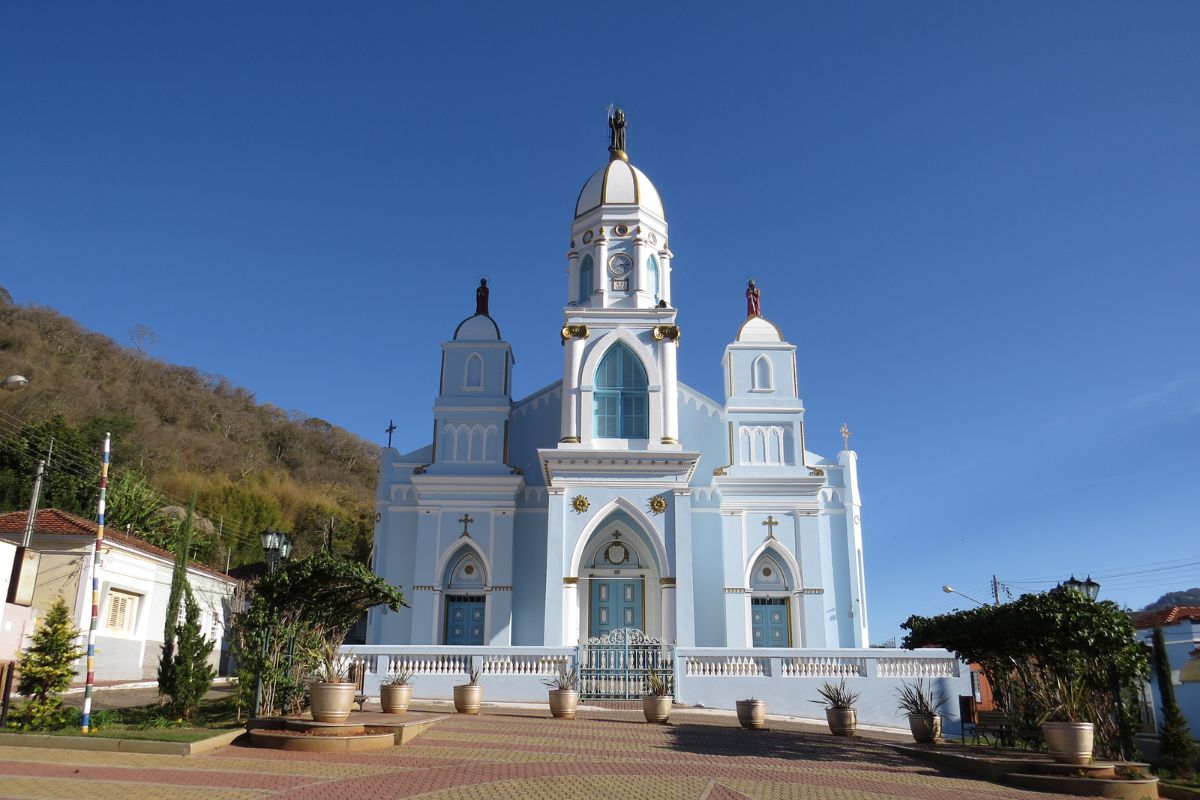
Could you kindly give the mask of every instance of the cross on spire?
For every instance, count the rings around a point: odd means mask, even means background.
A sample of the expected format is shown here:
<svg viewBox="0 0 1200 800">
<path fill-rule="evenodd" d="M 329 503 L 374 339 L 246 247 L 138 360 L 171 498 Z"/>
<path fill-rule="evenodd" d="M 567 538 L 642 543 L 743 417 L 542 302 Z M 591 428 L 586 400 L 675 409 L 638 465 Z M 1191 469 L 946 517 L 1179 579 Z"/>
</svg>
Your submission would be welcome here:
<svg viewBox="0 0 1200 800">
<path fill-rule="evenodd" d="M 470 538 L 470 535 L 468 529 L 469 524 L 476 521 L 464 512 L 464 516 L 456 521 L 463 523 L 463 530 L 461 536 Z"/>
<path fill-rule="evenodd" d="M 389 420 L 389 426 L 385 430 L 388 436 L 388 448 L 392 448 L 392 435 L 396 429 L 396 427 L 393 420 Z"/>
<path fill-rule="evenodd" d="M 844 440 L 844 449 L 848 451 L 849 449 L 849 440 L 851 433 L 846 423 L 843 423 L 840 429 L 840 432 Z"/>
<path fill-rule="evenodd" d="M 761 523 L 763 526 L 767 526 L 769 531 L 768 538 L 774 539 L 774 527 L 781 523 L 774 519 L 772 515 L 769 515 L 767 519 Z"/>
</svg>

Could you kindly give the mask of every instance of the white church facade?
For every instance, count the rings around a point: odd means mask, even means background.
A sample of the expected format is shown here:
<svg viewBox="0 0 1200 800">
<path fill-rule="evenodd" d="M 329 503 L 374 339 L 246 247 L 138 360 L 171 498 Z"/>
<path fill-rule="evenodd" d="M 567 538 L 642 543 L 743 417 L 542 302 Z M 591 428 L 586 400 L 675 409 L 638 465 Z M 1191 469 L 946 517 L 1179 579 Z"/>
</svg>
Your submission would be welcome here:
<svg viewBox="0 0 1200 800">
<path fill-rule="evenodd" d="M 489 315 L 486 286 L 480 287 L 476 314 L 462 320 L 442 347 L 440 385 L 436 390 L 432 442 L 412 452 L 384 449 L 379 475 L 374 566 L 378 574 L 404 590 L 412 607 L 398 613 L 375 609 L 368 621 L 368 644 L 473 647 L 571 647 L 624 627 L 681 648 L 866 648 L 869 640 L 856 454 L 847 448 L 829 458 L 805 449 L 805 411 L 797 375 L 797 352 L 778 326 L 758 314 L 757 288 L 748 292 L 748 313 L 718 363 L 714 354 L 688 352 L 672 299 L 673 261 L 664 206 L 650 178 L 627 161 L 621 127 L 615 127 L 608 162 L 584 183 L 571 225 L 562 326 L 562 378 L 522 399 L 513 400 L 513 355 L 501 332 L 504 318 Z M 678 380 L 681 353 L 693 369 L 721 369 L 724 397 L 711 398 Z"/>
</svg>

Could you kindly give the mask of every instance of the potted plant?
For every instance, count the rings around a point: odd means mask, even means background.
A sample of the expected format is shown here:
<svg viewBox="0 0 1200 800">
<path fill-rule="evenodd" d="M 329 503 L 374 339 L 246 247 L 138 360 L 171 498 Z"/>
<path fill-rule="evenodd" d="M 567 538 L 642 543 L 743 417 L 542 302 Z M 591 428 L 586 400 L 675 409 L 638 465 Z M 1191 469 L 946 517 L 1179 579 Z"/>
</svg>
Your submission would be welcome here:
<svg viewBox="0 0 1200 800">
<path fill-rule="evenodd" d="M 411 701 L 413 688 L 411 683 L 414 673 L 412 669 L 403 667 L 389 672 L 384 682 L 380 687 L 380 700 L 384 713 L 401 714 L 406 712 Z"/>
<path fill-rule="evenodd" d="M 315 680 L 309 687 L 312 718 L 317 722 L 342 723 L 348 719 L 355 699 L 357 685 L 347 680 L 351 664 L 351 658 L 339 654 L 337 644 L 327 640 L 307 652 L 315 674 Z"/>
<path fill-rule="evenodd" d="M 1080 674 L 1069 678 L 1057 677 L 1049 690 L 1050 710 L 1042 716 L 1040 723 L 1047 751 L 1056 762 L 1074 765 L 1085 765 L 1091 763 L 1094 741 L 1094 725 L 1085 719 L 1087 696 L 1086 682 Z"/>
<path fill-rule="evenodd" d="M 826 706 L 827 723 L 832 734 L 838 736 L 853 736 L 856 729 L 856 710 L 853 706 L 861 694 L 848 690 L 844 677 L 837 686 L 826 681 L 817 691 L 823 699 L 809 701 Z"/>
<path fill-rule="evenodd" d="M 647 677 L 646 681 L 648 692 L 642 697 L 643 710 L 646 721 L 656 723 L 666 723 L 669 718 L 673 702 L 671 683 L 670 678 L 651 673 Z"/>
<path fill-rule="evenodd" d="M 549 704 L 553 718 L 575 719 L 578 700 L 578 692 L 575 688 L 578 676 L 578 666 L 573 666 L 569 671 L 564 663 L 559 663 L 555 677 L 543 682 L 550 688 L 549 695 Z"/>
<path fill-rule="evenodd" d="M 469 681 L 465 684 L 455 685 L 453 689 L 454 705 L 458 713 L 478 715 L 480 710 L 483 688 L 479 681 L 480 672 L 478 668 L 472 668 L 469 674 Z"/>
<path fill-rule="evenodd" d="M 922 680 L 918 679 L 915 683 L 903 683 L 898 693 L 900 709 L 907 714 L 911 731 L 915 741 L 919 743 L 936 743 L 941 737 L 941 718 L 938 710 L 947 702 L 944 694 L 935 695 L 932 685 L 927 690 Z"/>
<path fill-rule="evenodd" d="M 753 698 L 736 701 L 737 717 L 743 728 L 754 730 L 764 729 L 765 725 L 765 714 L 766 706 L 765 701 Z"/>
</svg>

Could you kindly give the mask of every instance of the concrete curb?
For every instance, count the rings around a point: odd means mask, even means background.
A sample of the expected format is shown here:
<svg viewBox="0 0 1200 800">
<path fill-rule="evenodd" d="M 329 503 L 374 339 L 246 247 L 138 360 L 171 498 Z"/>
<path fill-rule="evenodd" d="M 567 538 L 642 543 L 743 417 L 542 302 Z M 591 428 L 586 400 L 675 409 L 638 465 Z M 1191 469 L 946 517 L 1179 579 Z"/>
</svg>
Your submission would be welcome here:
<svg viewBox="0 0 1200 800">
<path fill-rule="evenodd" d="M 201 754 L 230 744 L 246 732 L 241 729 L 235 729 L 209 738 L 193 742 L 167 742 L 163 741 L 108 738 L 96 736 L 62 736 L 42 734 L 18 734 L 0 733 L 0 746 L 50 748 L 89 751 L 118 752 L 186 756 Z"/>
</svg>

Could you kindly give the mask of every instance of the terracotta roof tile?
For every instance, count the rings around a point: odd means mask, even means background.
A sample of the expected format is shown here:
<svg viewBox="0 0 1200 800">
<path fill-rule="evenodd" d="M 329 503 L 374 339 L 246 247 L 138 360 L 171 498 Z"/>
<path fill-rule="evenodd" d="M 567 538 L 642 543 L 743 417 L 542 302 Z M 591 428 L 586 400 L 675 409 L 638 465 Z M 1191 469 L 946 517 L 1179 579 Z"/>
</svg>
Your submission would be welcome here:
<svg viewBox="0 0 1200 800">
<path fill-rule="evenodd" d="M 93 539 L 97 534 L 98 525 L 94 522 L 57 509 L 43 509 L 38 511 L 35 518 L 34 533 L 39 534 L 85 536 Z M 106 526 L 105 538 L 143 552 L 173 561 L 175 557 L 173 553 L 141 539 Z M 29 512 L 18 511 L 0 515 L 0 534 L 24 533 Z M 226 580 L 235 580 L 228 575 L 193 561 L 188 566 L 203 573 Z"/>
<path fill-rule="evenodd" d="M 1132 613 L 1130 616 L 1135 628 L 1140 629 L 1152 628 L 1157 626 L 1170 625 L 1185 620 L 1193 620 L 1200 621 L 1200 606 L 1173 606 L 1175 607 Z"/>
</svg>

